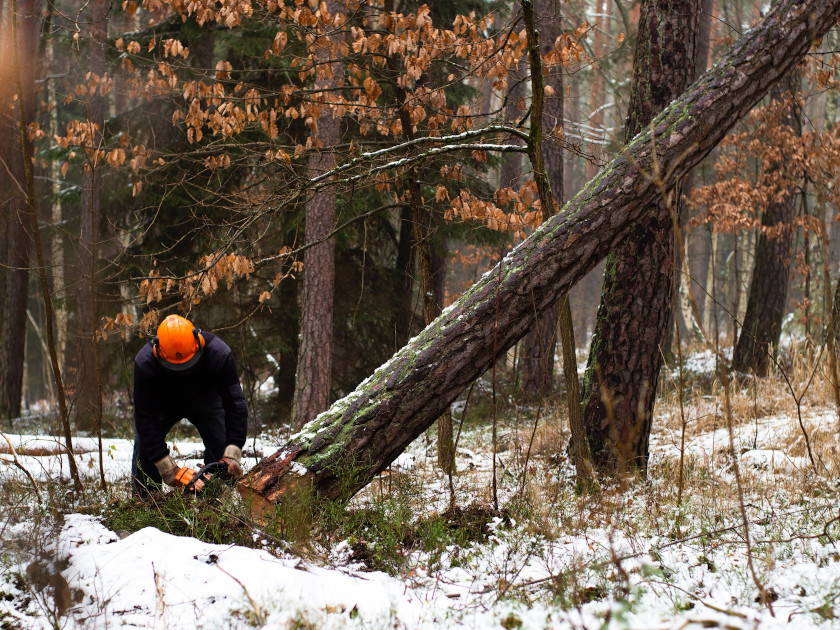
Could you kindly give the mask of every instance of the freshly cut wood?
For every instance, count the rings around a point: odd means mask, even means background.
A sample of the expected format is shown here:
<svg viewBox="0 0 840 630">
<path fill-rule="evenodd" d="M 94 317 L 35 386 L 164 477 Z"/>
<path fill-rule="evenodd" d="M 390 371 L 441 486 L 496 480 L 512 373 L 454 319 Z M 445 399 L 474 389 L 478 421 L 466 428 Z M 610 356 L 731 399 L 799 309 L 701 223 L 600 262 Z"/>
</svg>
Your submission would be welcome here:
<svg viewBox="0 0 840 630">
<path fill-rule="evenodd" d="M 458 395 L 531 328 L 536 316 L 546 311 L 552 304 L 625 237 L 659 194 L 649 178 L 653 168 L 654 147 L 662 170 L 677 178 L 691 170 L 805 53 L 831 27 L 840 9 L 840 0 L 782 0 L 757 27 L 744 35 L 721 61 L 709 70 L 653 121 L 652 127 L 634 138 L 561 212 L 543 225 L 350 394 L 309 423 L 274 454 L 260 462 L 240 484 L 240 491 L 254 498 L 256 510 L 281 501 L 288 492 L 305 487 L 326 498 L 347 499 L 383 470 L 453 402 Z"/>
</svg>

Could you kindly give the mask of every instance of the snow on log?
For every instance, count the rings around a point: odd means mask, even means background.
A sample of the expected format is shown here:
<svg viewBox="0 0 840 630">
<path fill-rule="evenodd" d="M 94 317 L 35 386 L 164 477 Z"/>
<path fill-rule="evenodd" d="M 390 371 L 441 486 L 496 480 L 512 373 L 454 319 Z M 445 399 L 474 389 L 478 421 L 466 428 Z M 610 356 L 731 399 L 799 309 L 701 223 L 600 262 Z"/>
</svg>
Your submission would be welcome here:
<svg viewBox="0 0 840 630">
<path fill-rule="evenodd" d="M 352 392 L 302 428 L 277 452 L 261 461 L 239 485 L 240 492 L 253 498 L 257 507 L 269 508 L 290 491 L 306 487 L 326 498 L 346 500 L 384 469 L 451 404 L 460 393 L 530 329 L 538 315 L 544 312 L 625 238 L 629 227 L 646 212 L 658 193 L 651 181 L 654 145 L 661 171 L 677 178 L 689 172 L 768 91 L 771 85 L 792 69 L 832 25 L 840 11 L 840 0 L 781 0 L 755 28 L 744 35 L 729 52 L 654 120 L 652 128 L 637 136 L 556 215 L 510 253 L 419 334 Z"/>
</svg>

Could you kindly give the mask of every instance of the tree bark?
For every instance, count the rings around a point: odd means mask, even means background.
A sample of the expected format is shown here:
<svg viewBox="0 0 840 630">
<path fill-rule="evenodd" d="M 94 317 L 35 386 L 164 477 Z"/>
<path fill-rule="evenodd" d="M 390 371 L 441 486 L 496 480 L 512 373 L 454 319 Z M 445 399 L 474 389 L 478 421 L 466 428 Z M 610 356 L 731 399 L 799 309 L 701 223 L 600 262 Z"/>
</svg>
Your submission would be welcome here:
<svg viewBox="0 0 840 630">
<path fill-rule="evenodd" d="M 332 366 L 332 354 L 335 265 L 335 238 L 324 238 L 335 229 L 335 192 L 327 188 L 318 191 L 306 202 L 305 244 L 317 243 L 305 251 L 299 348 L 292 411 L 292 424 L 298 429 L 329 407 Z M 334 147 L 339 143 L 341 132 L 341 119 L 334 116 L 332 111 L 325 106 L 312 139 L 321 145 L 320 149 L 314 146 L 309 162 L 310 176 L 314 177 L 335 167 Z M 328 89 L 338 86 L 343 77 L 343 67 L 339 63 L 325 64 L 326 74 L 316 82 L 316 86 Z M 322 43 L 317 55 L 324 61 L 329 60 L 329 44 Z M 337 6 L 334 2 L 328 2 L 329 12 L 334 14 Z M 328 101 L 330 92 L 325 92 L 324 99 Z"/>
<path fill-rule="evenodd" d="M 522 346 L 522 390 L 525 395 L 534 398 L 550 394 L 554 386 L 554 358 L 557 338 L 558 306 L 556 305 L 537 320 L 537 324 L 527 335 Z M 562 129 L 564 116 L 563 79 L 560 69 L 555 69 L 552 74 L 546 77 L 546 83 L 553 91 L 553 95 L 546 97 L 542 120 L 543 133 L 553 139 L 552 131 L 556 128 Z M 536 7 L 537 19 L 540 35 L 540 48 L 543 55 L 551 50 L 560 31 L 560 10 L 554 0 L 538 0 Z M 563 152 L 558 143 L 549 141 L 543 144 L 543 156 L 551 190 L 559 208 L 564 200 L 564 181 Z M 550 218 L 551 208 L 542 208 L 544 221 Z M 567 299 L 563 307 L 568 308 Z"/>
<path fill-rule="evenodd" d="M 26 49 L 21 45 L 14 48 L 12 58 L 12 77 L 18 102 L 22 105 L 17 108 L 17 126 L 24 170 L 23 191 L 35 253 L 34 257 L 41 288 L 46 320 L 47 345 L 49 350 L 59 408 L 61 425 L 64 436 L 70 474 L 77 492 L 81 492 L 83 488 L 74 454 L 69 416 L 61 370 L 57 360 L 55 337 L 53 333 L 54 323 L 51 293 L 47 273 L 46 259 L 40 233 L 39 219 L 35 204 L 34 181 L 34 162 L 31 155 L 27 133 L 28 123 L 26 115 L 28 98 L 24 89 L 24 70 L 28 65 L 20 61 L 20 53 Z M 20 42 L 27 41 L 31 43 L 35 38 L 28 40 L 19 37 L 17 21 L 18 5 L 16 0 L 11 0 L 10 25 L 13 41 Z M 26 4 L 27 9 L 21 11 L 19 15 L 40 17 L 37 11 L 28 12 L 32 5 Z M 31 21 L 27 20 L 24 25 L 30 25 Z M 24 37 L 29 34 L 24 28 Z"/>
<path fill-rule="evenodd" d="M 761 230 L 755 253 L 755 260 L 746 311 L 733 358 L 733 369 L 742 372 L 754 371 L 759 376 L 766 375 L 779 342 L 787 298 L 790 275 L 790 261 L 793 235 L 792 222 L 796 214 L 798 198 L 792 181 L 787 197 L 777 203 L 771 203 L 762 216 L 762 228 L 777 228 L 770 237 Z M 771 89 L 771 99 L 776 102 L 786 99 L 790 105 L 781 123 L 793 134 L 801 135 L 801 123 L 794 99 L 801 83 L 799 73 L 794 71 Z M 784 168 L 784 163 L 779 163 L 776 168 Z"/>
<path fill-rule="evenodd" d="M 1 258 L 4 292 L 0 297 L 4 302 L 0 333 L 0 416 L 10 419 L 20 415 L 24 369 L 26 325 L 26 310 L 28 297 L 30 237 L 26 227 L 29 221 L 25 190 L 26 182 L 23 149 L 19 132 L 20 114 L 19 106 L 10 107 L 16 94 L 15 77 L 10 64 L 5 64 L 8 68 L 2 71 L 0 94 L 0 149 L 4 164 L 0 164 L 0 212 L 4 217 L 4 250 Z M 24 101 L 23 114 L 27 123 L 34 120 L 40 22 L 40 0 L 22 0 L 17 6 L 18 16 L 12 16 L 12 2 L 6 2 L 0 18 L 0 36 L 4 42 L 3 58 L 10 61 L 14 56 L 11 46 L 17 46 L 22 63 L 19 69 Z M 13 42 L 11 22 L 17 18 L 17 42 Z"/>
<path fill-rule="evenodd" d="M 97 302 L 98 283 L 96 270 L 101 201 L 101 164 L 97 155 L 102 143 L 104 127 L 104 98 L 98 88 L 88 95 L 86 118 L 96 129 L 91 135 L 88 156 L 82 175 L 81 190 L 79 260 L 78 270 L 83 281 L 78 284 L 77 355 L 76 389 L 74 410 L 77 429 L 94 430 L 101 423 L 102 404 L 96 331 L 98 323 Z M 105 0 L 94 0 L 91 4 L 88 48 L 88 72 L 99 77 L 105 76 L 106 71 L 105 50 L 110 3 Z"/>
<path fill-rule="evenodd" d="M 352 392 L 297 433 L 281 449 L 258 464 L 242 482 L 239 490 L 255 498 L 255 509 L 268 508 L 296 489 L 310 488 L 325 498 L 349 498 L 386 467 L 450 405 L 458 395 L 529 330 L 538 315 L 544 312 L 607 253 L 624 242 L 639 219 L 646 219 L 660 192 L 648 178 L 653 166 L 654 147 L 662 170 L 676 179 L 687 174 L 807 51 L 831 27 L 840 8 L 840 0 L 782 0 L 758 26 L 745 34 L 721 60 L 654 120 L 654 129 L 646 128 L 569 202 L 563 212 L 551 218 L 441 314 L 437 319 Z"/>
<path fill-rule="evenodd" d="M 608 256 L 601 300 L 584 382 L 584 423 L 595 465 L 604 471 L 617 472 L 625 466 L 646 469 L 650 426 L 662 356 L 661 344 L 669 322 L 673 299 L 674 263 L 674 234 L 671 210 L 665 200 L 660 198 L 653 202 L 646 217 L 633 228 L 628 238 Z M 684 91 L 694 76 L 699 0 L 644 0 L 641 9 L 626 137 L 628 141 L 648 125 L 654 116 Z"/>
</svg>

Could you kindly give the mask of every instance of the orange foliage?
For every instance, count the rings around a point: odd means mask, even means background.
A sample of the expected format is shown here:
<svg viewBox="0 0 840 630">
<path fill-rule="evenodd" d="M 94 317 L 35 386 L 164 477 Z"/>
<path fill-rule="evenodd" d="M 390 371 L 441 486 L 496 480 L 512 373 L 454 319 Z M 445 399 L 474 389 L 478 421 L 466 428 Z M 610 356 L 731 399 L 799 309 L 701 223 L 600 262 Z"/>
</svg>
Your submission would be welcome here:
<svg viewBox="0 0 840 630">
<path fill-rule="evenodd" d="M 714 231 L 733 232 L 758 228 L 769 237 L 779 234 L 782 230 L 797 227 L 818 231 L 818 218 L 806 216 L 798 218 L 792 226 L 761 227 L 761 215 L 772 203 L 779 203 L 798 190 L 805 182 L 828 202 L 837 205 L 840 200 L 840 189 L 835 185 L 840 175 L 835 166 L 840 162 L 840 125 L 836 125 L 821 133 L 814 130 L 798 133 L 783 121 L 791 107 L 802 109 L 802 100 L 797 95 L 795 104 L 788 100 L 774 103 L 751 112 L 747 119 L 747 130 L 729 135 L 721 144 L 721 154 L 714 166 L 716 181 L 710 185 L 694 188 L 689 199 L 689 206 L 703 210 L 693 224 L 709 223 Z"/>
</svg>

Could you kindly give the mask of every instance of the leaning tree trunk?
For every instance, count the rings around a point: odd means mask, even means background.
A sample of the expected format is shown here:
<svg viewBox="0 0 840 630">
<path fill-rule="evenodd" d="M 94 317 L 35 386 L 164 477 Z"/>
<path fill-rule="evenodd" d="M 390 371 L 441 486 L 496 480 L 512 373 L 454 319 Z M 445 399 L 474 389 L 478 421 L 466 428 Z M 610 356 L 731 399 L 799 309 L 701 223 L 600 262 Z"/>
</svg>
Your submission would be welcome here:
<svg viewBox="0 0 840 630">
<path fill-rule="evenodd" d="M 552 393 L 554 383 L 554 358 L 557 338 L 558 316 L 558 304 L 539 318 L 536 325 L 525 338 L 522 347 L 522 389 L 526 396 L 539 397 Z M 553 96 L 546 97 L 542 120 L 543 131 L 551 138 L 557 137 L 552 134 L 556 127 L 562 130 L 564 115 L 563 81 L 561 71 L 557 69 L 546 78 L 546 83 L 553 91 Z M 560 31 L 560 5 L 553 0 L 537 0 L 536 11 L 540 33 L 540 47 L 543 55 L 551 50 Z M 559 207 L 564 197 L 563 150 L 556 142 L 545 142 L 543 146 L 543 154 L 547 173 L 553 195 Z M 553 212 L 553 207 L 542 207 L 543 221 L 548 220 Z M 567 300 L 563 300 L 563 308 L 570 308 Z M 578 378 L 575 370 L 573 378 Z"/>
<path fill-rule="evenodd" d="M 724 57 L 653 121 L 653 128 L 644 130 L 566 205 L 564 211 L 546 222 L 362 384 L 295 435 L 279 451 L 260 462 L 241 483 L 240 491 L 255 498 L 255 509 L 269 508 L 288 492 L 308 488 L 327 498 L 348 498 L 384 469 L 453 402 L 458 395 L 530 329 L 537 315 L 542 314 L 605 255 L 625 241 L 637 221 L 647 218 L 660 193 L 648 177 L 653 168 L 653 149 L 662 169 L 676 179 L 687 174 L 807 51 L 831 27 L 840 8 L 840 0 L 782 0 L 753 31 L 746 33 Z"/>
<path fill-rule="evenodd" d="M 742 372 L 754 371 L 759 376 L 766 376 L 774 351 L 778 347 L 785 310 L 790 274 L 789 267 L 793 234 L 792 223 L 796 214 L 798 198 L 792 182 L 786 196 L 782 201 L 771 203 L 763 215 L 745 316 L 733 357 L 733 369 Z M 771 89 L 772 100 L 778 103 L 784 101 L 789 104 L 782 120 L 782 130 L 793 135 L 801 135 L 801 122 L 799 118 L 799 108 L 794 100 L 800 84 L 800 74 L 795 70 Z M 777 170 L 784 168 L 784 161 L 774 166 Z"/>
<path fill-rule="evenodd" d="M 0 297 L 4 303 L 2 325 L 0 332 L 0 416 L 11 418 L 18 416 L 21 408 L 24 365 L 26 322 L 29 276 L 29 249 L 31 241 L 26 226 L 31 222 L 25 192 L 25 172 L 24 153 L 19 132 L 20 111 L 13 101 L 16 96 L 16 78 L 13 72 L 13 64 L 7 63 L 0 73 L 0 151 L 5 163 L 0 166 L 0 211 L 4 216 L 4 227 L 7 231 L 3 238 L 7 247 L 1 258 L 4 292 Z M 0 19 L 3 58 L 8 61 L 14 58 L 11 20 L 17 19 L 17 47 L 22 64 L 19 69 L 21 88 L 24 97 L 23 114 L 27 123 L 34 121 L 41 0 L 21 0 L 17 5 L 17 17 L 12 15 L 14 4 L 8 1 L 4 3 Z"/>
<path fill-rule="evenodd" d="M 643 469 L 647 464 L 649 435 L 659 373 L 662 363 L 662 344 L 673 304 L 674 260 L 674 233 L 671 212 L 678 212 L 675 202 L 670 209 L 664 198 L 654 200 L 643 219 L 633 227 L 627 239 L 608 255 L 601 299 L 584 382 L 584 424 L 594 462 L 601 470 L 615 472 L 626 466 Z M 652 118 L 684 91 L 694 76 L 700 0 L 642 0 L 626 135 L 627 141 L 649 125 Z"/>
<path fill-rule="evenodd" d="M 304 252 L 303 291 L 300 327 L 300 341 L 296 371 L 292 410 L 292 424 L 298 429 L 329 407 L 332 361 L 335 265 L 335 239 L 327 236 L 335 229 L 335 193 L 328 189 L 318 191 L 306 202 L 305 243 L 311 246 Z M 309 172 L 313 177 L 328 171 L 335 166 L 335 148 L 340 139 L 341 121 L 326 105 L 312 136 L 313 152 L 309 160 Z M 343 72 L 341 64 L 324 64 L 315 86 L 328 90 L 340 85 Z M 320 42 L 318 57 L 322 62 L 330 58 L 329 43 Z M 327 104 L 332 100 L 328 91 L 321 96 Z M 330 13 L 335 13 L 336 5 L 329 2 Z"/>
</svg>

